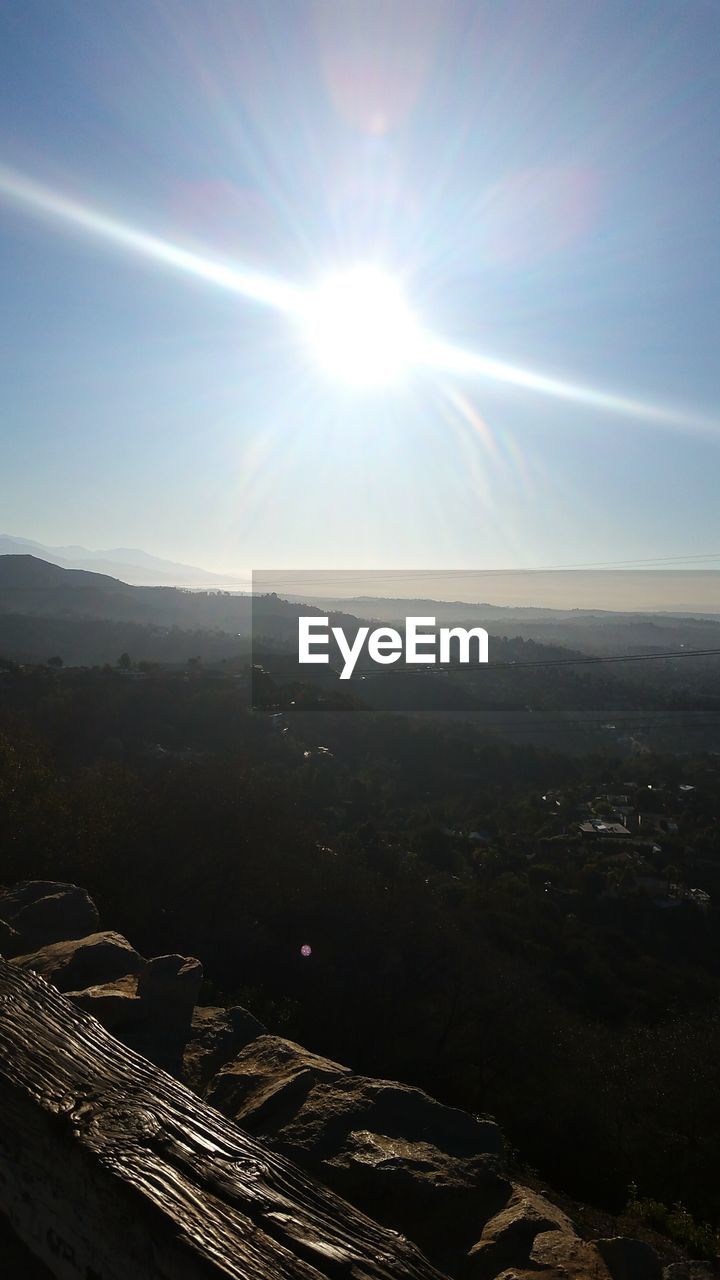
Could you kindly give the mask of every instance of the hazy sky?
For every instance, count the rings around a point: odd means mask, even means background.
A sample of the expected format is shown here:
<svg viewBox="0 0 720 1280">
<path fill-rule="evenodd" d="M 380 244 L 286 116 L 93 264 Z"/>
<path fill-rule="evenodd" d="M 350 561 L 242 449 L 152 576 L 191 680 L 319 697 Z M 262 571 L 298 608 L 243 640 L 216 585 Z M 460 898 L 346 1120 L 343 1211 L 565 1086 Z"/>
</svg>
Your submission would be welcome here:
<svg viewBox="0 0 720 1280">
<path fill-rule="evenodd" d="M 717 212 L 720 194 L 720 6 L 713 0 L 436 0 L 321 0 L 6 0 L 0 9 L 0 229 L 2 258 L 0 530 L 52 543 L 134 546 L 222 571 L 271 566 L 362 567 L 540 566 L 720 552 L 720 434 Z M 216 260 L 306 286 L 343 265 L 369 260 L 398 273 L 425 324 L 464 348 L 588 387 L 664 406 L 705 424 L 670 426 L 475 378 L 432 373 L 392 389 L 358 390 L 333 382 L 313 363 L 290 318 L 3 195 L 9 170 L 89 209 Z"/>
</svg>

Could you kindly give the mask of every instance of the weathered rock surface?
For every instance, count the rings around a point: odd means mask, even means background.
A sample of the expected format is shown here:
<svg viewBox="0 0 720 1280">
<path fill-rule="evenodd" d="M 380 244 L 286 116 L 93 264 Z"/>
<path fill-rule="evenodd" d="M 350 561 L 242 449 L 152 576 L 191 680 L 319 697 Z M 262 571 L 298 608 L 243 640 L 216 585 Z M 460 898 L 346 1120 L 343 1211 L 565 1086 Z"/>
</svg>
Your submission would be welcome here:
<svg viewBox="0 0 720 1280">
<path fill-rule="evenodd" d="M 489 1280 L 499 1274 L 507 1267 L 520 1261 L 528 1261 L 537 1236 L 548 1231 L 558 1231 L 574 1234 L 572 1224 L 565 1214 L 545 1198 L 515 1184 L 506 1206 L 486 1223 L 479 1241 L 469 1251 L 469 1273 L 479 1280 Z"/>
<path fill-rule="evenodd" d="M 313 1086 L 320 1081 L 334 1079 L 343 1074 L 349 1074 L 349 1068 L 315 1054 L 281 1037 L 265 1035 L 254 1040 L 214 1077 L 207 1094 L 207 1101 L 250 1131 L 274 1132 L 285 1123 L 292 1121 Z"/>
<path fill-rule="evenodd" d="M 661 1280 L 662 1274 L 661 1264 L 654 1250 L 647 1243 L 631 1238 L 619 1236 L 599 1239 L 594 1243 L 605 1262 L 613 1280 Z"/>
<path fill-rule="evenodd" d="M 139 973 L 144 961 L 127 940 L 118 933 L 105 931 L 74 940 L 53 943 L 30 953 L 15 957 L 12 963 L 21 968 L 34 970 L 63 992 L 81 990 L 94 985 L 107 983 L 126 976 Z"/>
<path fill-rule="evenodd" d="M 463 1260 L 483 1222 L 504 1207 L 512 1187 L 502 1174 L 496 1156 L 483 1154 L 463 1157 L 454 1156 L 434 1145 L 360 1130 L 349 1132 L 337 1154 L 319 1161 L 309 1160 L 307 1165 L 327 1184 L 373 1217 L 414 1239 L 440 1269 L 453 1274 L 462 1269 Z M 296 1150 L 294 1158 L 301 1162 Z"/>
<path fill-rule="evenodd" d="M 379 1221 L 411 1236 L 441 1269 L 451 1270 L 475 1241 L 483 1223 L 505 1205 L 512 1187 L 497 1169 L 503 1140 L 496 1124 L 442 1105 L 417 1088 L 355 1075 L 348 1068 L 276 1037 L 262 1036 L 254 1040 L 215 1076 L 207 1091 L 208 1100 L 247 1129 L 259 1135 Z"/>
<path fill-rule="evenodd" d="M 76 1006 L 96 1017 L 106 1029 L 123 1038 L 122 1033 L 129 1029 L 136 1028 L 143 1019 L 144 1013 L 142 1002 L 137 992 L 138 974 L 131 974 L 106 983 L 93 985 L 83 990 L 66 992 Z"/>
<path fill-rule="evenodd" d="M 17 950 L 13 954 L 26 953 L 56 942 L 70 940 L 93 934 L 99 927 L 99 916 L 96 906 L 85 890 L 74 885 L 51 881 L 23 881 L 0 893 L 0 919 L 10 925 L 17 935 Z"/>
<path fill-rule="evenodd" d="M 130 1047 L 175 1076 L 182 1073 L 182 1056 L 190 1031 L 193 1010 L 202 980 L 203 972 L 200 962 L 192 958 L 173 955 L 160 957 L 146 962 L 137 973 L 68 993 L 74 1004 L 97 1018 L 103 1026 Z"/>
<path fill-rule="evenodd" d="M 535 1280 L 570 1280 L 613 1280 L 595 1245 L 581 1239 L 576 1235 L 555 1230 L 541 1233 L 535 1239 L 530 1255 L 527 1273 L 512 1267 L 510 1275 Z"/>
<path fill-rule="evenodd" d="M 20 1236 L 60 1280 L 160 1280 L 335 1280 L 349 1276 L 365 1280 L 442 1280 L 415 1246 L 376 1224 L 290 1163 L 238 1129 L 176 1081 L 124 1047 L 99 1024 L 34 973 L 0 959 L 0 1212 L 6 1212 Z"/>
<path fill-rule="evenodd" d="M 612 1280 L 611 1275 L 596 1247 L 579 1238 L 570 1219 L 546 1198 L 516 1184 L 506 1206 L 486 1223 L 479 1241 L 468 1253 L 466 1274 L 476 1280 L 530 1280 L 531 1276 L 555 1280 Z"/>
<path fill-rule="evenodd" d="M 183 1078 L 195 1092 L 202 1096 L 211 1077 L 240 1050 L 260 1036 L 268 1034 L 266 1027 L 248 1011 L 239 1006 L 228 1008 L 209 1006 L 195 1007 L 192 1017 L 190 1037 L 185 1047 L 183 1063 Z"/>
<path fill-rule="evenodd" d="M 363 1130 L 412 1142 L 427 1143 L 453 1157 L 470 1157 L 489 1154 L 500 1155 L 503 1149 L 502 1135 L 496 1123 L 439 1103 L 419 1088 L 353 1074 L 344 1069 L 344 1074 L 316 1084 L 292 1119 L 273 1132 L 286 1146 L 314 1152 L 325 1158 L 337 1154 L 351 1132 Z"/>
</svg>

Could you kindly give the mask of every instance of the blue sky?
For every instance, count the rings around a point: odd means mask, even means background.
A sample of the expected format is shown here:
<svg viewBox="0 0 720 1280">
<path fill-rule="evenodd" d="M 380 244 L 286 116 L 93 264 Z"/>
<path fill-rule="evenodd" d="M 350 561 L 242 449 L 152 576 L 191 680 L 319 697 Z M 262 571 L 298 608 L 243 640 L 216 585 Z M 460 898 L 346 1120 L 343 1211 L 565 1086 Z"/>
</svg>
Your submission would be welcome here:
<svg viewBox="0 0 720 1280">
<path fill-rule="evenodd" d="M 720 180 L 720 7 L 711 0 L 496 0 L 344 0 L 80 0 L 7 0 L 0 12 L 0 165 L 92 209 L 217 260 L 306 285 L 347 264 L 371 260 L 398 274 L 424 323 L 461 347 L 592 388 L 671 408 L 686 425 L 642 420 L 472 377 L 427 372 L 394 387 L 361 391 L 334 382 L 316 367 L 288 317 L 146 258 L 0 194 L 2 464 L 0 471 L 0 530 L 48 542 L 133 546 L 228 573 L 253 567 L 489 567 L 559 565 L 720 552 L 720 434 L 717 212 Z"/>
</svg>

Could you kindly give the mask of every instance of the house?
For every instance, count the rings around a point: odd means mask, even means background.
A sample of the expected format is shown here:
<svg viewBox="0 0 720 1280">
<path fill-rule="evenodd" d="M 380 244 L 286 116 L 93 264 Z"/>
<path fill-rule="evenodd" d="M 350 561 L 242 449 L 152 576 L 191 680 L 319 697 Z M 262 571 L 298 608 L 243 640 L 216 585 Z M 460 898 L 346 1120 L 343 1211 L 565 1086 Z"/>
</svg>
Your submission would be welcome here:
<svg viewBox="0 0 720 1280">
<path fill-rule="evenodd" d="M 626 837 L 630 837 L 630 832 L 626 826 L 619 822 L 607 822 L 598 818 L 592 818 L 579 824 L 579 831 L 583 837 L 597 837 L 601 836 Z"/>
</svg>

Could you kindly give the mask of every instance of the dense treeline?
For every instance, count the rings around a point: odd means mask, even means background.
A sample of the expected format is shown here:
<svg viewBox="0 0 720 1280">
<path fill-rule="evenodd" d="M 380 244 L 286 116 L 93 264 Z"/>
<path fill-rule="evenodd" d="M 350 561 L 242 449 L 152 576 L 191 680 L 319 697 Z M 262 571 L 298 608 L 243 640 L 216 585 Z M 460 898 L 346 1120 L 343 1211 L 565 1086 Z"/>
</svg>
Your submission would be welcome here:
<svg viewBox="0 0 720 1280">
<path fill-rule="evenodd" d="M 662 857 L 684 862 L 711 892 L 719 875 L 720 770 L 714 758 L 577 759 L 502 743 L 461 724 L 305 709 L 301 697 L 282 714 L 249 710 L 246 684 L 238 678 L 152 672 L 137 680 L 122 672 L 8 668 L 2 679 L 0 729 L 0 881 L 46 876 L 82 882 L 97 899 L 104 919 L 149 953 L 178 949 L 203 958 L 211 999 L 246 1002 L 274 1028 L 364 1071 L 419 1083 L 447 1101 L 496 1114 L 511 1142 L 542 1174 L 575 1195 L 618 1208 L 631 1184 L 669 1205 L 680 1199 L 700 1218 L 720 1220 L 720 1107 L 714 1076 L 720 1045 L 718 912 L 685 904 L 663 911 L 633 882 L 575 840 L 555 834 L 572 824 L 572 797 L 584 789 L 609 790 L 660 778 L 669 786 L 691 778 L 696 794 Z M 561 795 L 551 819 L 545 801 L 548 787 Z"/>
</svg>

